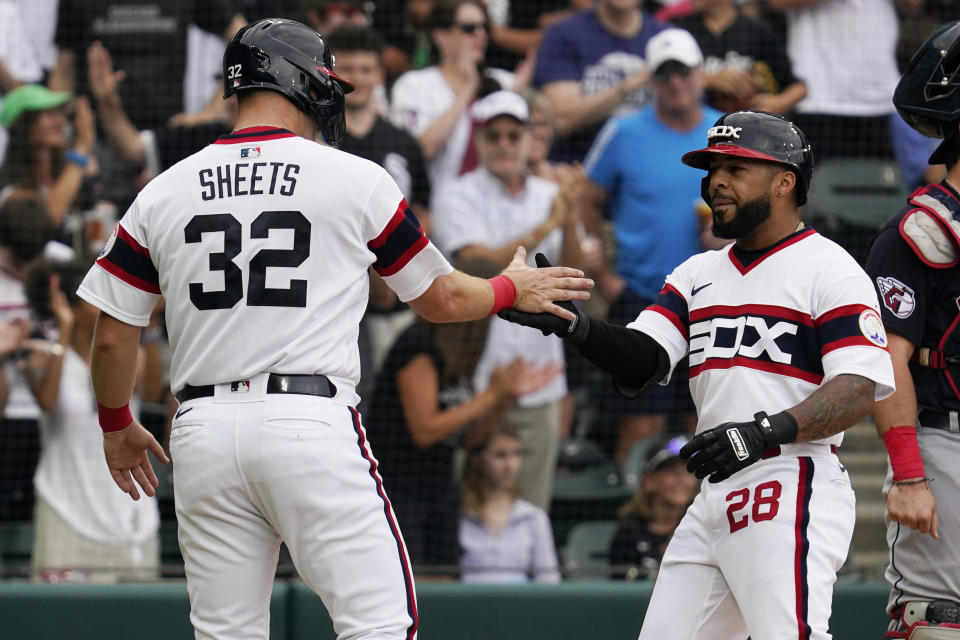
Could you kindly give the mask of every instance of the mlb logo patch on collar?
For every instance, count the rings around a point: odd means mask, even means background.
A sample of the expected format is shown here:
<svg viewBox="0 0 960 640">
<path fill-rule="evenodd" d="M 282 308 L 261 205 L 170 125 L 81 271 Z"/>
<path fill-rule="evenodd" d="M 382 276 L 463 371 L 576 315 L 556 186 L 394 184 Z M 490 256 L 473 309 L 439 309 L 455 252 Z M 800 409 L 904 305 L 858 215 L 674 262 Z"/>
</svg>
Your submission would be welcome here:
<svg viewBox="0 0 960 640">
<path fill-rule="evenodd" d="M 260 147 L 242 147 L 241 150 L 241 158 L 255 158 L 261 156 L 261 151 Z"/>
</svg>

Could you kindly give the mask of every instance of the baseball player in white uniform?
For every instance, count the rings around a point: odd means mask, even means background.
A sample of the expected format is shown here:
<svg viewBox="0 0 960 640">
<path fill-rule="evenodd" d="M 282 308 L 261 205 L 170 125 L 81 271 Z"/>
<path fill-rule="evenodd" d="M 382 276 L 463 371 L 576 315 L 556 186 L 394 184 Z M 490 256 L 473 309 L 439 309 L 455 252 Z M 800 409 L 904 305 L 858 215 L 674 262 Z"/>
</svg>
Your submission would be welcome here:
<svg viewBox="0 0 960 640">
<path fill-rule="evenodd" d="M 135 500 L 158 484 L 145 451 L 167 460 L 160 446 L 129 413 L 137 338 L 160 294 L 164 296 L 172 352 L 171 385 L 181 406 L 173 422 L 170 451 L 174 464 L 176 509 L 196 637 L 223 639 L 267 638 L 269 601 L 281 540 L 285 541 L 302 579 L 321 596 L 340 639 L 411 639 L 418 633 L 414 585 L 404 544 L 357 411 L 358 325 L 367 300 L 367 268 L 372 266 L 410 307 L 433 321 L 467 321 L 514 305 L 529 311 L 552 311 L 571 321 L 575 316 L 551 301 L 586 298 L 591 282 L 574 269 L 533 269 L 523 265 L 523 249 L 502 275 L 487 281 L 454 271 L 425 237 L 393 180 L 376 164 L 312 142 L 318 131 L 334 145 L 344 129 L 344 94 L 353 88 L 334 74 L 332 53 L 317 32 L 290 20 L 266 19 L 244 27 L 231 39 L 224 56 L 225 95 L 240 94 L 237 129 L 154 179 L 137 197 L 80 287 L 79 295 L 102 310 L 96 331 L 91 365 L 107 462 L 116 483 Z"/>
<path fill-rule="evenodd" d="M 845 470 L 835 455 L 843 430 L 868 414 L 876 401 L 894 392 L 894 379 L 876 295 L 868 277 L 843 249 L 803 225 L 796 210 L 805 200 L 813 164 L 811 149 L 802 132 L 782 117 L 760 112 L 744 111 L 724 115 L 708 133 L 708 147 L 683 155 L 683 163 L 709 171 L 702 185 L 704 199 L 712 205 L 714 235 L 737 240 L 725 249 L 694 255 L 670 273 L 657 301 L 626 327 L 617 327 L 580 314 L 575 325 L 509 310 L 500 315 L 568 337 L 588 359 L 612 374 L 617 387 L 634 395 L 654 381 L 665 383 L 679 360 L 690 355 L 690 388 L 698 413 L 697 436 L 679 452 L 699 479 L 707 477 L 667 548 L 639 639 L 646 640 L 827 639 L 833 584 L 847 554 L 855 518 L 855 499 Z"/>
</svg>

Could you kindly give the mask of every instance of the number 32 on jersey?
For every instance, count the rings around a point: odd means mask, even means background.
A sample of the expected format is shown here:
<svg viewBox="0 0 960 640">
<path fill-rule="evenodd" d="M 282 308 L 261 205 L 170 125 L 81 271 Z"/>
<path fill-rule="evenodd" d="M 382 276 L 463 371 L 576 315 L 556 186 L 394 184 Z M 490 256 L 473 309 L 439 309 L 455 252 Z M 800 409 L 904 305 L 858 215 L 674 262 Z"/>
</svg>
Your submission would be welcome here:
<svg viewBox="0 0 960 640">
<path fill-rule="evenodd" d="M 266 286 L 266 271 L 268 267 L 298 267 L 308 258 L 310 250 L 311 224 L 300 211 L 263 211 L 253 221 L 248 235 L 252 239 L 268 238 L 272 229 L 292 229 L 294 234 L 293 247 L 289 249 L 261 249 L 250 259 L 246 302 L 248 306 L 306 307 L 307 280 L 291 279 L 288 288 L 271 288 Z M 194 282 L 189 284 L 190 300 L 198 310 L 225 309 L 231 308 L 244 298 L 242 270 L 233 260 L 241 253 L 243 242 L 243 231 L 241 223 L 230 213 L 195 215 L 183 229 L 186 244 L 199 243 L 204 233 L 223 233 L 223 251 L 209 254 L 210 271 L 222 271 L 224 275 L 224 290 L 205 291 L 202 283 Z"/>
</svg>

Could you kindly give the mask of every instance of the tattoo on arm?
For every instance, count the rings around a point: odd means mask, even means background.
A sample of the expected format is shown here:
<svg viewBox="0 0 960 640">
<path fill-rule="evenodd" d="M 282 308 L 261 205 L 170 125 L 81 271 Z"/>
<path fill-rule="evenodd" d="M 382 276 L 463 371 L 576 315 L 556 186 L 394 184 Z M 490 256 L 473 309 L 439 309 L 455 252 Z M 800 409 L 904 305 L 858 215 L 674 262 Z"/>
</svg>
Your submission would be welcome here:
<svg viewBox="0 0 960 640">
<path fill-rule="evenodd" d="M 810 441 L 828 437 L 839 433 L 869 414 L 874 405 L 875 382 L 861 376 L 849 374 L 841 374 L 819 389 L 802 402 L 789 410 L 799 424 L 797 441 Z"/>
</svg>

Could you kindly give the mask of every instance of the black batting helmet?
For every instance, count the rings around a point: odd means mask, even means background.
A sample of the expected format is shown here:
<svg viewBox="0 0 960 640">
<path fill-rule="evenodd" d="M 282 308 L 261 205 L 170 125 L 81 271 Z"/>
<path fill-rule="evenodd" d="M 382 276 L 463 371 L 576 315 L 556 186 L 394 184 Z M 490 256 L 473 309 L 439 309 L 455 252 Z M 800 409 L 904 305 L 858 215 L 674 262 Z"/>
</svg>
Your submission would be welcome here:
<svg viewBox="0 0 960 640">
<path fill-rule="evenodd" d="M 326 141 L 333 145 L 338 143 L 343 134 L 345 126 L 345 94 L 353 90 L 353 86 L 334 73 L 334 59 L 324 39 L 312 28 L 293 20 L 270 18 L 252 23 L 240 29 L 227 45 L 223 58 L 224 98 L 241 91 L 256 89 L 277 91 L 285 96 L 303 111 L 313 117 Z"/>
<path fill-rule="evenodd" d="M 940 26 L 931 34 L 912 57 L 894 92 L 893 102 L 899 114 L 912 128 L 929 137 L 946 138 L 930 157 L 930 164 L 941 163 L 946 152 L 954 143 L 958 135 L 957 124 L 960 119 L 960 20 Z"/>
<path fill-rule="evenodd" d="M 759 111 L 738 111 L 723 115 L 707 133 L 708 147 L 682 155 L 682 163 L 700 169 L 709 170 L 711 155 L 718 154 L 777 163 L 792 169 L 797 177 L 796 197 L 798 206 L 806 202 L 814 161 L 811 147 L 806 137 L 798 127 L 781 116 Z M 701 194 L 706 202 L 710 202 L 708 195 L 709 178 L 705 177 L 702 182 Z"/>
</svg>

